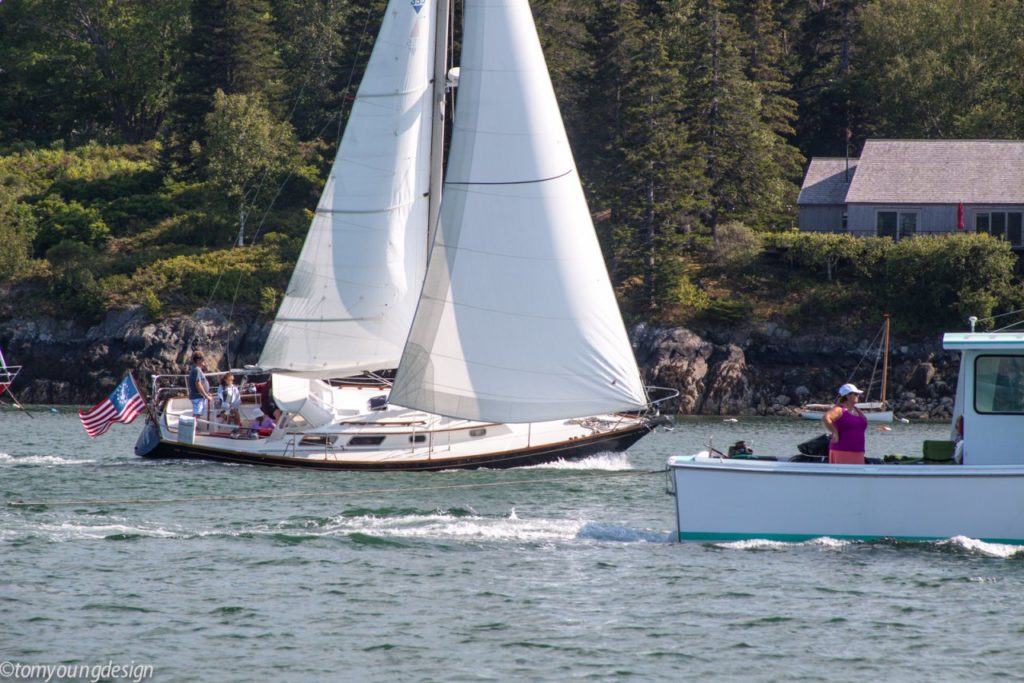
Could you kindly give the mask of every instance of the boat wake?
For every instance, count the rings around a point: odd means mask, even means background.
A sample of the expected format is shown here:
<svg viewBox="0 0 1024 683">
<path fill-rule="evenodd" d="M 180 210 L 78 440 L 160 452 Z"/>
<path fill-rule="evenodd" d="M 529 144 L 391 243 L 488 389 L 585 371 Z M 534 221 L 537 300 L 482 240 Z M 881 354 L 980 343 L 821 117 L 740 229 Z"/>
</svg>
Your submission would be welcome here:
<svg viewBox="0 0 1024 683">
<path fill-rule="evenodd" d="M 591 470 L 622 471 L 634 469 L 625 453 L 604 453 L 574 461 L 558 460 L 553 462 L 527 467 L 520 469 L 548 469 L 571 470 Z"/>
<path fill-rule="evenodd" d="M 0 453 L 0 467 L 5 466 L 44 465 L 74 465 L 95 463 L 97 460 L 89 459 L 81 460 L 64 458 L 57 456 L 15 456 L 4 453 Z"/>
<path fill-rule="evenodd" d="M 199 529 L 148 522 L 117 516 L 110 516 L 100 520 L 89 518 L 37 521 L 6 529 L 0 539 L 6 542 L 67 542 L 91 540 L 132 541 L 147 539 L 173 539 L 184 540 L 218 538 L 263 539 L 291 544 L 321 540 L 342 539 L 363 543 L 376 540 L 394 542 L 408 541 L 463 542 L 564 543 L 583 541 L 626 543 L 664 543 L 672 541 L 673 535 L 666 531 L 636 528 L 579 519 L 521 518 L 514 509 L 504 516 L 482 515 L 471 510 L 457 508 L 452 510 L 420 511 L 406 509 L 356 510 L 329 517 L 298 517 L 271 522 Z"/>
<path fill-rule="evenodd" d="M 1024 547 L 1015 545 L 991 543 L 963 536 L 958 536 L 949 539 L 924 543 L 886 540 L 874 541 L 869 543 L 892 545 L 911 548 L 941 548 L 996 558 L 1009 559 L 1024 551 Z M 819 537 L 814 539 L 798 542 L 790 542 L 759 539 L 714 543 L 716 547 L 738 550 L 780 550 L 803 546 L 816 546 L 827 549 L 840 549 L 855 545 L 864 545 L 870 542 Z"/>
<path fill-rule="evenodd" d="M 634 542 L 665 543 L 672 542 L 674 536 L 671 532 L 627 527 L 597 522 L 586 522 L 577 533 L 577 539 L 630 543 Z"/>
</svg>

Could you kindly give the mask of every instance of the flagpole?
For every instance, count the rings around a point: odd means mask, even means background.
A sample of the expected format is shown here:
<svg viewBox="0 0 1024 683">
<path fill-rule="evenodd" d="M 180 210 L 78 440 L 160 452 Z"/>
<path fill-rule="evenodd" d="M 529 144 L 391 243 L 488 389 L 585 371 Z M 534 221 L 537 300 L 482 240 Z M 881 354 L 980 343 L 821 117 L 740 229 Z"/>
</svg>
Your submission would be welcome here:
<svg viewBox="0 0 1024 683">
<path fill-rule="evenodd" d="M 153 422 L 155 426 L 159 427 L 159 422 L 147 396 L 134 378 L 132 371 L 128 369 L 127 374 L 131 379 L 137 390 L 143 398 L 144 402 L 146 406 L 148 415 Z"/>
</svg>

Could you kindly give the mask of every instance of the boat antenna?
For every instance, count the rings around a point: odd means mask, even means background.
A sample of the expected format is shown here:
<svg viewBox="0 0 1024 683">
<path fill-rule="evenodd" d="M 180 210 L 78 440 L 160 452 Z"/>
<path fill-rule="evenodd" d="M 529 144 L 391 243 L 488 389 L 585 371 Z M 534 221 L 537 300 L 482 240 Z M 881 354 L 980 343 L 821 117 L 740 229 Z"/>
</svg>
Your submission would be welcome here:
<svg viewBox="0 0 1024 683">
<path fill-rule="evenodd" d="M 975 327 L 978 321 L 978 316 L 970 316 L 968 320 L 970 325 L 970 332 L 973 333 L 975 332 Z"/>
</svg>

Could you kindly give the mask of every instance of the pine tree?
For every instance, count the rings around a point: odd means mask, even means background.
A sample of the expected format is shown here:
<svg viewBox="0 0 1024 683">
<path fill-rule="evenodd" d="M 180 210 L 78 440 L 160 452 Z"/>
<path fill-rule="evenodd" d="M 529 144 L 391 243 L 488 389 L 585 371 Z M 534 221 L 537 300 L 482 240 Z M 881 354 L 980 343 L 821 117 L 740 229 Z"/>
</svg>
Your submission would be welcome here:
<svg viewBox="0 0 1024 683">
<path fill-rule="evenodd" d="M 758 87 L 746 75 L 746 64 L 741 49 L 744 44 L 744 38 L 735 15 L 728 11 L 724 0 L 697 0 L 695 8 L 685 26 L 687 47 L 685 68 L 689 78 L 684 104 L 692 139 L 702 145 L 705 158 L 707 176 L 711 184 L 709 205 L 703 219 L 713 235 L 719 222 L 732 219 L 747 220 L 757 193 L 758 169 L 751 167 L 751 154 L 763 130 L 760 119 L 760 93 Z"/>
<path fill-rule="evenodd" d="M 754 194 L 748 198 L 749 208 L 743 217 L 750 225 L 766 227 L 789 227 L 792 222 L 792 208 L 795 204 L 803 163 L 803 156 L 790 141 L 795 133 L 793 125 L 797 117 L 796 102 L 788 96 L 791 86 L 787 71 L 789 58 L 782 41 L 782 30 L 778 19 L 774 0 L 755 0 L 744 4 L 745 11 L 742 18 L 747 36 L 747 74 L 758 91 L 758 110 L 761 133 L 750 141 L 750 164 L 754 172 L 751 184 Z"/>
<path fill-rule="evenodd" d="M 172 159 L 183 167 L 195 170 L 200 162 L 199 152 L 205 140 L 204 123 L 206 115 L 212 111 L 216 91 L 221 90 L 227 94 L 259 94 L 274 114 L 280 117 L 284 108 L 282 98 L 284 92 L 281 61 L 275 49 L 279 41 L 272 27 L 268 0 L 193 0 L 191 10 L 191 30 L 186 40 L 186 56 L 174 102 L 168 149 Z"/>
<path fill-rule="evenodd" d="M 623 0 L 601 16 L 607 30 L 598 62 L 603 94 L 607 96 L 601 119 L 594 124 L 609 131 L 603 139 L 601 192 L 610 206 L 617 279 L 620 283 L 638 282 L 639 286 L 629 287 L 635 304 L 648 312 L 675 287 L 680 274 L 681 237 L 690 231 L 703 204 L 706 189 L 700 149 L 692 144 L 682 117 L 685 80 L 679 69 L 680 26 L 685 15 L 687 2 L 644 3 Z"/>
<path fill-rule="evenodd" d="M 368 56 L 371 36 L 365 36 L 365 22 L 359 26 L 350 26 L 349 21 L 353 11 L 352 3 L 345 0 L 282 0 L 273 5 L 277 33 L 281 36 L 281 53 L 287 87 L 287 99 L 291 104 L 290 122 L 303 139 L 312 139 L 324 133 L 325 127 L 332 119 L 336 120 L 343 107 L 343 100 L 346 89 L 355 90 L 349 83 L 349 76 L 354 67 L 353 58 L 346 50 L 349 46 L 362 47 Z M 348 33 L 360 30 L 360 35 Z"/>
</svg>

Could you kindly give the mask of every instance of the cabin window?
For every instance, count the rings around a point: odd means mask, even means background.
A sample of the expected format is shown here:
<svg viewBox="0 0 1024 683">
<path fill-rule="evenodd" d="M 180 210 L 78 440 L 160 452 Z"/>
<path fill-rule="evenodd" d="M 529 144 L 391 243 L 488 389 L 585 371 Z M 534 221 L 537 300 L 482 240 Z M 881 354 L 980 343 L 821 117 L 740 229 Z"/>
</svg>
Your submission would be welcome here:
<svg viewBox="0 0 1024 683">
<path fill-rule="evenodd" d="M 876 227 L 877 235 L 881 237 L 889 237 L 896 240 L 916 234 L 917 228 L 918 215 L 916 211 L 890 211 L 878 211 L 876 215 Z"/>
<path fill-rule="evenodd" d="M 408 438 L 410 443 L 424 443 L 426 440 L 426 435 L 412 435 Z"/>
<path fill-rule="evenodd" d="M 987 355 L 978 357 L 975 362 L 974 393 L 974 408 L 978 414 L 1024 414 L 1024 356 L 1007 356 Z"/>
<path fill-rule="evenodd" d="M 1024 212 L 1010 212 L 992 211 L 975 214 L 975 231 L 981 233 L 988 233 L 995 237 L 1007 240 L 1014 246 L 1024 246 L 1024 234 L 1022 234 L 1022 223 L 1024 223 Z"/>
<path fill-rule="evenodd" d="M 301 439 L 299 446 L 333 446 L 337 438 L 338 437 L 326 436 L 306 436 Z"/>
<path fill-rule="evenodd" d="M 472 429 L 468 432 L 470 437 L 480 437 L 486 435 L 486 429 L 482 428 L 478 428 L 476 429 Z"/>
<path fill-rule="evenodd" d="M 347 446 L 376 446 L 382 444 L 385 439 L 385 436 L 353 436 L 348 442 Z"/>
</svg>

